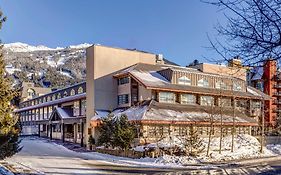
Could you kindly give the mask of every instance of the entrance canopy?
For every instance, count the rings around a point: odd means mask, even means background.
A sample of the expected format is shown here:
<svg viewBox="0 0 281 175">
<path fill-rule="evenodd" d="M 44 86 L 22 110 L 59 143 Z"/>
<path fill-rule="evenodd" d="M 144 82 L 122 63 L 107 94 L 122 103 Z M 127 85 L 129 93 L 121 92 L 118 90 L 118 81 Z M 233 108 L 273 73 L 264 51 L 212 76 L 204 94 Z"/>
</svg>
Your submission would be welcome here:
<svg viewBox="0 0 281 175">
<path fill-rule="evenodd" d="M 77 116 L 79 117 L 73 116 L 73 110 L 69 108 L 64 108 L 56 107 L 53 111 L 49 119 L 50 123 L 58 123 L 71 124 L 85 122 L 85 116 Z"/>
</svg>

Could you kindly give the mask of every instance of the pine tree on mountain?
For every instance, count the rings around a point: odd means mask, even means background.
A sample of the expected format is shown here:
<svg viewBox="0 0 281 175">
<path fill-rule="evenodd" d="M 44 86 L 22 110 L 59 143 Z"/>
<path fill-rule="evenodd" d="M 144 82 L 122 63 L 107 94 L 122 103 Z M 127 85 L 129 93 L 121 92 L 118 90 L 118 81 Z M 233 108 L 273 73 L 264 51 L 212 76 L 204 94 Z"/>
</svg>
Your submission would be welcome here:
<svg viewBox="0 0 281 175">
<path fill-rule="evenodd" d="M 0 48 L 0 160 L 13 155 L 19 151 L 20 150 L 19 143 L 19 137 L 20 127 L 18 119 L 14 116 L 12 114 L 11 100 L 16 96 L 16 92 L 11 89 L 11 85 L 9 80 L 5 72 L 5 65 L 2 52 L 3 45 L 1 45 Z M 4 15 L 3 14 L 0 10 L 0 30 L 4 21 L 5 22 L 6 18 L 2 16 Z"/>
</svg>

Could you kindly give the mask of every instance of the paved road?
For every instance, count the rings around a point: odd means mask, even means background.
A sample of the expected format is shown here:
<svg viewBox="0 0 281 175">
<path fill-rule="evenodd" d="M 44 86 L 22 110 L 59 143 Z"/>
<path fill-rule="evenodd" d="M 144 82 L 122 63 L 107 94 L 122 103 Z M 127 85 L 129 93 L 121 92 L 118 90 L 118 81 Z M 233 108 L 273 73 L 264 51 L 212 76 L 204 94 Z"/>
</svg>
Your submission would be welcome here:
<svg viewBox="0 0 281 175">
<path fill-rule="evenodd" d="M 272 160 L 253 164 L 249 161 L 244 164 L 238 165 L 220 165 L 200 167 L 200 171 L 196 167 L 188 169 L 176 169 L 154 168 L 147 168 L 123 166 L 118 166 L 108 162 L 86 158 L 79 153 L 73 152 L 66 149 L 59 145 L 52 144 L 46 141 L 35 138 L 26 138 L 22 140 L 23 148 L 21 152 L 9 159 L 7 161 L 10 167 L 14 168 L 24 173 L 21 174 L 51 174 L 66 175 L 75 174 L 79 175 L 90 174 L 154 174 L 164 174 L 168 175 L 179 174 L 251 174 L 281 174 L 281 157 L 278 159 L 270 159 Z"/>
</svg>

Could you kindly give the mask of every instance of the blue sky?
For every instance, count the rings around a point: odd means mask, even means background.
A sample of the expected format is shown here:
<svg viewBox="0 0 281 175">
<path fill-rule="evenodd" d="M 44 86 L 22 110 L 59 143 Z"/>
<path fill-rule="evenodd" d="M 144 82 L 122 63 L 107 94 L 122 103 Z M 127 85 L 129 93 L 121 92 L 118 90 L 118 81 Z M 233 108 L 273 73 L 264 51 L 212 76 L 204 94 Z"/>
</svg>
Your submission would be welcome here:
<svg viewBox="0 0 281 175">
<path fill-rule="evenodd" d="M 4 25 L 0 35 L 1 40 L 5 43 L 18 42 L 22 42 L 34 45 L 45 45 L 49 47 L 61 47 L 83 43 L 98 43 L 104 45 L 126 48 L 135 48 L 155 53 L 162 53 L 164 57 L 182 65 L 186 65 L 196 58 L 204 62 L 204 57 L 213 58 L 217 56 L 214 52 L 205 48 L 209 43 L 207 37 L 207 33 L 214 38 L 215 32 L 213 27 L 220 21 L 224 19 L 221 13 L 214 7 L 203 3 L 198 0 L 143 0 L 139 1 L 135 0 L 34 0 L 0 0 L 0 7 L 8 18 L 8 20 Z"/>
</svg>

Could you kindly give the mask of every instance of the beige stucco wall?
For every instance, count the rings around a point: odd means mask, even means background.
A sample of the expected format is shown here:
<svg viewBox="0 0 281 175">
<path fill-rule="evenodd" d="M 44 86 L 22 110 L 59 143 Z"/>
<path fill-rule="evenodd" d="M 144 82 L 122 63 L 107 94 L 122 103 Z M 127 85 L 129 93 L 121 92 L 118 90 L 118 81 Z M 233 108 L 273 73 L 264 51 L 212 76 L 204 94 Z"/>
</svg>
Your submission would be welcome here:
<svg viewBox="0 0 281 175">
<path fill-rule="evenodd" d="M 240 67 L 231 67 L 218 65 L 205 63 L 203 63 L 192 67 L 196 68 L 202 71 L 203 72 L 209 73 L 213 73 L 222 75 L 231 76 L 242 79 L 242 80 L 246 81 L 246 72 L 247 72 L 246 68 Z"/>
<path fill-rule="evenodd" d="M 114 110 L 117 106 L 117 81 L 112 77 L 116 72 L 120 70 L 128 67 L 137 63 L 156 64 L 156 55 L 137 51 L 132 51 L 124 49 L 108 47 L 104 46 L 96 45 L 87 48 L 87 53 L 86 68 L 87 72 L 86 77 L 87 86 L 86 84 L 87 94 L 86 96 L 87 100 L 87 107 L 86 112 L 87 120 L 86 127 L 85 131 L 88 133 L 90 126 L 90 120 L 95 114 L 95 109 L 104 110 Z M 88 134 L 86 134 L 86 140 L 88 140 Z"/>
</svg>

